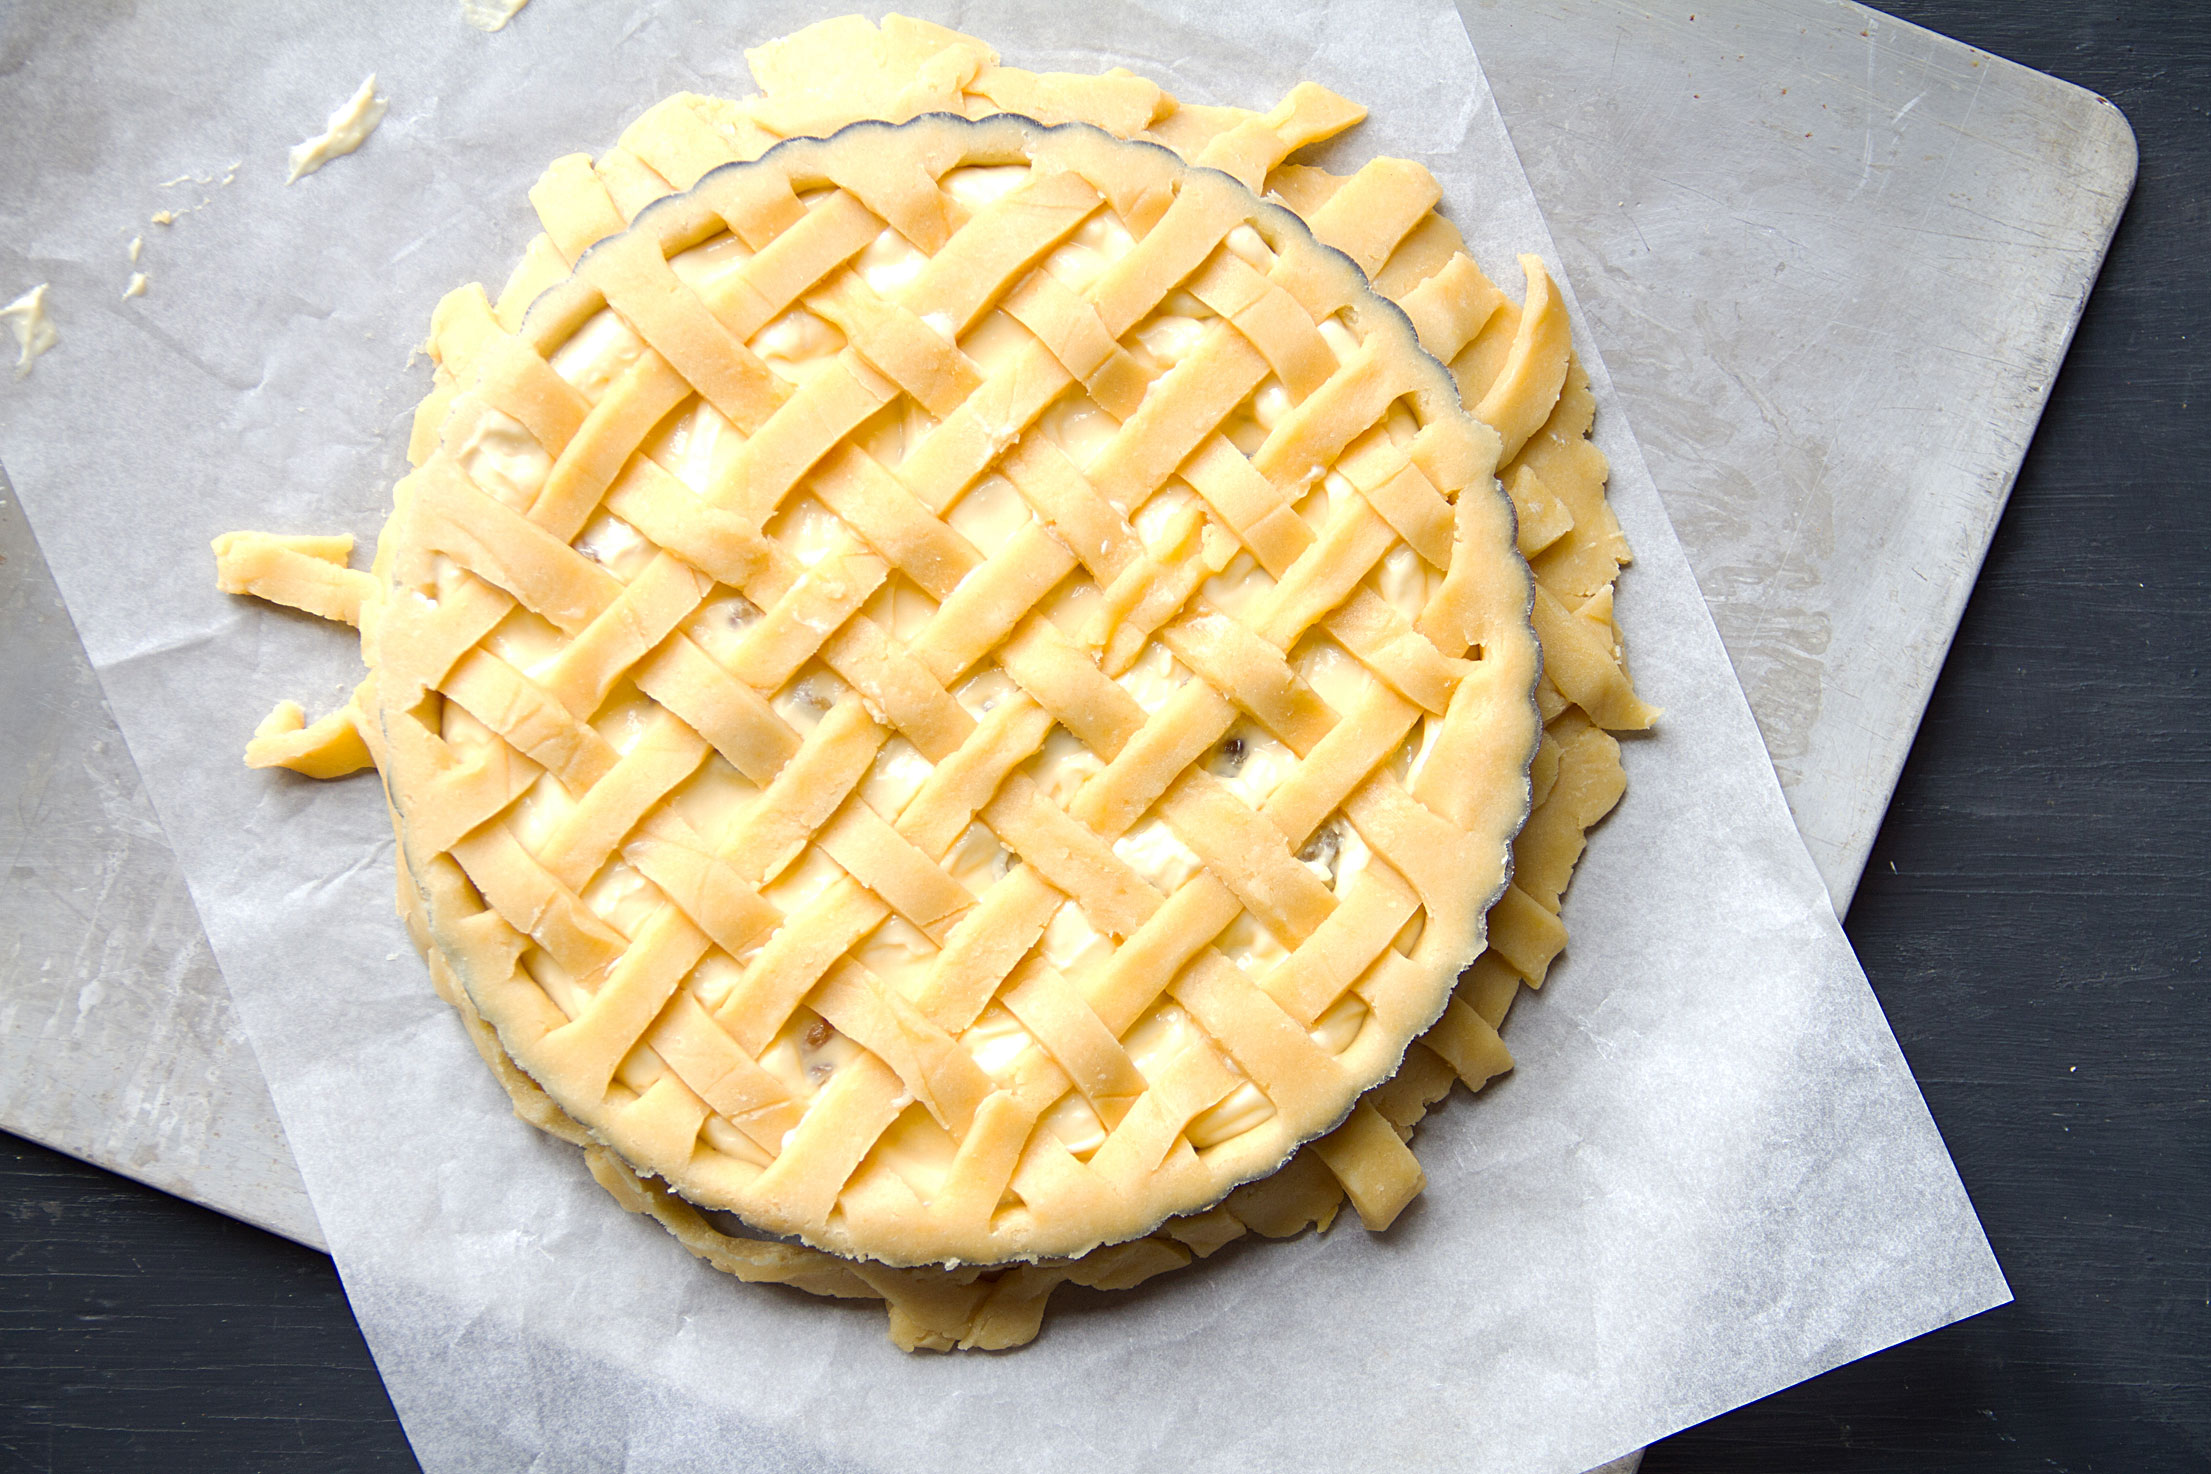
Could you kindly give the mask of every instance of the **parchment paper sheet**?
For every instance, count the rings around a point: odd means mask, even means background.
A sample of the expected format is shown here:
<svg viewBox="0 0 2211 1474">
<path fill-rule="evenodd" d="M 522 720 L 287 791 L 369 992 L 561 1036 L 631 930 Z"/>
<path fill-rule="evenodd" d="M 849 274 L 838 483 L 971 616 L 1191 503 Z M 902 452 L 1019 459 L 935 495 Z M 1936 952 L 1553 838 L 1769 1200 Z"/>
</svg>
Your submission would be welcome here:
<svg viewBox="0 0 2211 1474">
<path fill-rule="evenodd" d="M 1064 1292 L 1039 1342 L 1011 1355 L 909 1358 L 886 1344 L 881 1312 L 733 1282 L 696 1264 L 655 1226 L 615 1211 L 571 1150 L 520 1126 L 427 981 L 392 914 L 391 840 L 372 779 L 324 785 L 242 767 L 240 745 L 277 698 L 327 710 L 358 675 L 346 632 L 216 594 L 207 539 L 240 526 L 375 535 L 428 369 L 407 359 L 439 294 L 464 279 L 498 280 L 534 228 L 523 192 L 553 154 L 605 146 L 636 111 L 674 89 L 748 92 L 741 48 L 836 11 L 798 3 L 605 5 L 539 0 L 497 36 L 465 29 L 451 0 L 370 7 L 28 5 L 0 22 L 0 297 L 48 279 L 62 345 L 0 394 L 0 448 L 185 869 L 378 1363 L 426 1468 L 1056 1470 L 1428 1468 L 1568 1472 L 2008 1297 L 1978 1223 L 1793 828 L 1748 711 L 1592 344 L 1584 340 L 1617 507 L 1639 556 L 1619 595 L 1640 688 L 1667 713 L 1655 735 L 1628 741 L 1629 797 L 1595 837 L 1567 904 L 1573 947 L 1506 1029 L 1518 1071 L 1421 1128 L 1429 1191 L 1391 1232 L 1244 1244 L 1127 1296 Z M 1311 76 L 1372 107 L 1339 156 L 1394 152 L 1426 161 L 1484 265 L 1517 291 L 1512 252 L 1554 253 L 1456 15 L 1446 3 L 1112 0 L 1049 8 L 1002 3 L 912 7 L 994 41 L 1015 64 L 1061 70 L 1125 62 L 1188 100 L 1262 106 Z M 375 70 L 392 112 L 363 150 L 286 189 L 283 154 Z M 143 232 L 150 294 L 125 303 L 126 241 Z"/>
</svg>

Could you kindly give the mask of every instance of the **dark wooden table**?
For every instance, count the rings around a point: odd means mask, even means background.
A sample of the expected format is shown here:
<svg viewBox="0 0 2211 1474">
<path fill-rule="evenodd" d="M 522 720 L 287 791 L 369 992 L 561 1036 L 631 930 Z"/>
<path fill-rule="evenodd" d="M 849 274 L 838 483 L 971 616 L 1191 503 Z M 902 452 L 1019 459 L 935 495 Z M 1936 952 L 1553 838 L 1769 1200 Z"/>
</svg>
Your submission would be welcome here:
<svg viewBox="0 0 2211 1474">
<path fill-rule="evenodd" d="M 2211 1471 L 2211 738 L 2211 362 L 2211 5 L 2134 6 L 2107 0 L 1909 0 L 1887 10 L 2111 96 L 2141 140 L 2141 180 L 2011 501 L 1847 924 L 2011 1280 L 2018 1303 L 1822 1377 L 1668 1440 L 1648 1455 L 1647 1471 Z M 327 1258 L 34 1146 L 0 1136 L 0 1470 L 409 1470 L 413 1460 Z"/>
</svg>

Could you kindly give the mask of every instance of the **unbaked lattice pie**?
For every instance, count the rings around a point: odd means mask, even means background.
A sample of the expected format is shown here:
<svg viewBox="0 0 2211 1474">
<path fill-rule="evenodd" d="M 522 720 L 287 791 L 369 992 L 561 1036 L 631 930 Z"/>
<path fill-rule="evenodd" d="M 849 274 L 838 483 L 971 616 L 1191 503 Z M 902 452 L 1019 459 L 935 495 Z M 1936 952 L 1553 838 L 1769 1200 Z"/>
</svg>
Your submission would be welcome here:
<svg viewBox="0 0 2211 1474">
<path fill-rule="evenodd" d="M 345 570 L 346 541 L 236 534 L 218 544 L 224 585 L 358 621 L 371 673 L 352 705 L 309 728 L 288 704 L 258 734 L 253 757 L 326 776 L 376 761 L 401 839 L 403 904 L 436 974 L 527 1116 L 588 1144 L 600 1179 L 724 1269 L 889 1301 L 902 1345 L 1018 1344 L 1055 1283 L 1128 1284 L 1242 1233 L 1326 1220 L 1342 1193 L 1381 1227 L 1423 1184 L 1403 1137 L 1455 1073 L 1475 1086 L 1508 1063 L 1493 1027 L 1565 940 L 1554 913 L 1587 828 L 1619 795 L 1615 727 L 1648 724 L 1620 665 L 1609 588 L 1624 557 L 1560 307 L 1536 261 L 1517 309 L 1458 250 L 1425 169 L 1385 159 L 1344 181 L 1281 160 L 1359 113 L 1309 84 L 1267 115 L 1179 107 L 1149 82 L 1016 73 L 967 37 L 898 19 L 821 25 L 753 56 L 768 96 L 743 104 L 671 98 L 601 161 L 561 160 L 532 194 L 548 227 L 495 309 L 473 288 L 442 305 L 432 347 L 442 366 L 371 575 Z"/>
</svg>

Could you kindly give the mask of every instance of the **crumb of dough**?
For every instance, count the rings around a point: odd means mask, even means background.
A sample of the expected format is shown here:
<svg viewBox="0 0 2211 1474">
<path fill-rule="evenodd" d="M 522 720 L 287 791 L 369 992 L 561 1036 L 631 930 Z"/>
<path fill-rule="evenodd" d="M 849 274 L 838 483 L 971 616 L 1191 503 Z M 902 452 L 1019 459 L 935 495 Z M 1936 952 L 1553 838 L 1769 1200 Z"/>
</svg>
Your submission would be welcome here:
<svg viewBox="0 0 2211 1474">
<path fill-rule="evenodd" d="M 133 272 L 122 294 L 124 299 L 145 296 L 148 285 L 148 276 L 142 272 Z"/>
<path fill-rule="evenodd" d="M 470 26 L 487 33 L 499 31 L 527 4 L 529 0 L 460 0 L 463 19 Z"/>
<path fill-rule="evenodd" d="M 359 148 L 376 129 L 387 112 L 388 100 L 375 96 L 377 77 L 372 72 L 349 100 L 330 115 L 323 132 L 296 145 L 289 151 L 288 160 L 290 167 L 287 184 L 318 170 L 331 159 L 348 154 Z"/>
<path fill-rule="evenodd" d="M 44 308 L 50 284 L 40 283 L 0 309 L 0 318 L 8 322 L 20 349 L 15 374 L 19 379 L 29 373 L 33 360 L 58 344 L 58 334 Z"/>
<path fill-rule="evenodd" d="M 144 245 L 143 236 L 134 236 L 127 248 L 129 260 L 134 265 L 140 260 Z"/>
<path fill-rule="evenodd" d="M 151 216 L 149 221 L 153 224 L 166 227 L 174 224 L 176 217 L 172 211 L 162 210 Z"/>
</svg>

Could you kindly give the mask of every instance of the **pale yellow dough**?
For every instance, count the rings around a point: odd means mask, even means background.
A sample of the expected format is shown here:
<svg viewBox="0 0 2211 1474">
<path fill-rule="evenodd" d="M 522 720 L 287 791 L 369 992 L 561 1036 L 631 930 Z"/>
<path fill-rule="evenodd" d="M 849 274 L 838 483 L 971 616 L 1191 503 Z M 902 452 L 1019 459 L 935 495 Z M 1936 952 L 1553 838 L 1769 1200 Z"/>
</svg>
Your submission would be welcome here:
<svg viewBox="0 0 2211 1474">
<path fill-rule="evenodd" d="M 371 73 L 350 98 L 331 113 L 322 132 L 300 142 L 289 149 L 287 185 L 320 170 L 328 161 L 356 152 L 376 130 L 388 110 L 388 102 L 377 94 L 377 77 Z"/>
<path fill-rule="evenodd" d="M 1350 265 L 1235 181 L 1090 128 L 937 117 L 787 145 L 704 179 L 594 246 L 460 385 L 435 450 L 401 486 L 361 618 L 375 689 L 366 731 L 390 791 L 428 935 L 508 1054 L 595 1138 L 695 1203 L 836 1253 L 902 1267 L 1074 1257 L 1208 1207 L 1340 1122 L 1444 1008 L 1503 883 L 1538 734 L 1530 583 L 1494 473 L 1499 437 L 1460 406 L 1455 384 Z"/>
<path fill-rule="evenodd" d="M 1122 136 L 1147 136 L 1271 190 L 1401 302 L 1422 344 L 1451 363 L 1461 393 L 1497 431 L 1461 485 L 1429 484 L 1444 521 L 1386 489 L 1378 447 L 1389 445 L 1398 463 L 1433 471 L 1403 447 L 1451 421 L 1438 405 L 1340 437 L 1333 469 L 1303 464 L 1277 488 L 1279 511 L 1236 499 L 1243 489 L 1207 484 L 1200 455 L 1169 488 L 1079 504 L 1021 474 L 940 483 L 932 534 L 901 505 L 888 516 L 849 484 L 801 499 L 821 510 L 764 519 L 789 552 L 789 572 L 766 577 L 766 612 L 725 588 L 667 626 L 719 669 L 756 674 L 760 623 L 806 628 L 808 609 L 847 609 L 852 622 L 814 653 L 905 649 L 926 669 L 954 619 L 935 619 L 975 579 L 1062 559 L 1070 591 L 1025 615 L 1032 640 L 1088 656 L 1086 703 L 1039 669 L 1036 654 L 1020 656 L 1058 705 L 1000 675 L 969 680 L 959 664 L 933 717 L 897 681 L 871 689 L 832 660 L 802 656 L 758 696 L 764 715 L 803 741 L 792 761 L 847 753 L 852 794 L 835 818 L 824 812 L 790 831 L 791 805 L 762 823 L 778 774 L 742 769 L 763 758 L 697 709 L 695 727 L 643 698 L 567 701 L 574 649 L 606 643 L 581 594 L 562 649 L 558 620 L 538 631 L 484 608 L 486 654 L 549 684 L 580 717 L 575 738 L 510 725 L 524 716 L 512 680 L 498 685 L 507 741 L 473 718 L 447 717 L 430 739 L 456 756 L 412 782 L 385 734 L 418 709 L 389 690 L 389 662 L 377 660 L 381 720 L 360 723 L 383 749 L 407 835 L 411 816 L 475 784 L 467 803 L 510 809 L 501 837 L 436 835 L 452 848 L 409 854 L 430 905 L 404 885 L 435 974 L 515 1094 L 518 1111 L 579 1140 L 572 1115 L 621 1156 L 594 1145 L 593 1169 L 630 1207 L 651 1213 L 714 1264 L 747 1277 L 796 1282 L 819 1293 L 884 1297 L 893 1304 L 893 1335 L 902 1345 L 1011 1345 L 1032 1336 L 1051 1285 L 1130 1283 L 1209 1251 L 1247 1228 L 1286 1233 L 1325 1221 L 1347 1190 L 1369 1226 L 1387 1224 L 1422 1179 L 1402 1142 L 1454 1076 L 1478 1084 L 1510 1064 L 1494 1030 L 1520 981 L 1537 982 L 1564 940 L 1558 901 L 1582 845 L 1582 832 L 1617 801 L 1617 747 L 1601 728 L 1644 725 L 1610 621 L 1610 584 L 1627 552 L 1603 502 L 1603 461 L 1586 440 L 1588 391 L 1571 367 L 1564 316 L 1539 263 L 1528 257 L 1529 295 L 1516 309 L 1461 252 L 1454 231 L 1427 211 L 1437 198 L 1418 165 L 1381 160 L 1348 181 L 1282 164 L 1293 148 L 1341 129 L 1360 115 L 1324 89 L 1301 87 L 1270 115 L 1178 107 L 1148 82 L 1034 75 L 999 66 L 979 42 L 895 18 L 827 23 L 751 55 L 767 96 L 746 103 L 674 98 L 651 111 L 597 162 L 562 160 L 532 194 L 547 226 L 493 311 L 483 295 L 455 294 L 432 336 L 440 387 L 417 422 L 424 469 L 386 536 L 385 577 L 401 600 L 467 601 L 484 582 L 441 547 L 409 583 L 391 552 L 422 476 L 525 508 L 533 521 L 600 406 L 687 350 L 640 304 L 634 260 L 585 262 L 580 284 L 542 306 L 518 338 L 520 310 L 567 270 L 566 262 L 717 162 L 756 156 L 783 133 L 827 131 L 859 117 L 1017 109 L 1048 120 L 1087 118 Z M 1036 190 L 1044 181 L 1001 141 L 989 156 L 955 159 L 982 134 L 937 125 L 932 209 L 885 193 L 880 168 L 863 180 L 814 164 L 797 179 L 803 218 L 825 235 L 825 202 L 853 198 L 884 212 L 870 230 L 856 220 L 850 285 L 753 310 L 752 356 L 793 401 L 832 403 L 840 375 L 910 407 L 839 454 L 883 458 L 906 481 L 904 458 L 952 423 L 977 389 L 996 388 L 990 414 L 974 416 L 973 442 L 1037 480 L 1039 456 L 1083 482 L 1105 456 L 1109 482 L 1120 462 L 1112 426 L 1148 403 L 1147 381 L 1204 384 L 1218 375 L 1223 343 L 1255 359 L 1262 383 L 1213 415 L 1218 468 L 1267 463 L 1267 448 L 1307 399 L 1385 336 L 1378 315 L 1308 310 L 1320 351 L 1291 350 L 1286 319 L 1245 281 L 1283 274 L 1280 228 L 1260 215 L 1213 237 L 1198 259 L 1215 263 L 1206 292 L 1156 293 L 1125 313 L 1119 347 L 1077 350 L 1061 326 L 1016 311 L 896 311 L 910 297 L 925 310 L 928 247 L 957 239 L 962 216 L 1007 214 L 1008 191 Z M 1535 758 L 1534 810 L 1517 847 L 1518 877 L 1489 918 L 1490 947 L 1458 985 L 1444 988 L 1481 944 L 1480 902 L 1501 882 L 1501 864 L 1473 859 L 1426 888 L 1407 880 L 1419 862 L 1368 831 L 1388 827 L 1352 806 L 1283 825 L 1302 779 L 1326 766 L 1297 703 L 1349 716 L 1323 744 L 1394 702 L 1412 716 L 1401 752 L 1380 752 L 1353 780 L 1383 783 L 1431 817 L 1488 806 L 1463 832 L 1493 834 L 1496 860 L 1529 794 L 1515 774 L 1535 727 L 1516 750 L 1505 733 L 1512 701 L 1488 700 L 1482 740 L 1469 743 L 1451 692 L 1469 690 L 1470 674 L 1505 674 L 1526 629 L 1496 601 L 1502 567 L 1476 579 L 1452 577 L 1498 449 L 1519 520 L 1518 549 L 1536 561 L 1535 623 L 1550 673 L 1537 691 L 1551 730 Z M 640 657 L 651 646 L 631 606 L 666 598 L 656 494 L 733 486 L 745 406 L 741 382 L 697 381 L 715 407 L 681 413 L 645 449 L 656 468 L 635 486 L 643 462 L 613 476 L 606 511 L 577 502 L 573 543 L 629 593 L 604 606 Z M 1386 526 L 1394 552 L 1372 558 L 1357 589 L 1359 620 L 1329 631 L 1317 663 L 1291 631 L 1286 695 L 1269 695 L 1176 639 L 1237 625 L 1262 631 L 1301 552 L 1352 508 Z M 654 212 L 661 251 L 683 287 L 729 318 L 730 286 L 766 258 L 773 232 L 748 240 L 741 185 L 724 188 L 718 215 L 691 208 L 688 224 Z M 981 791 L 927 825 L 942 882 L 885 905 L 880 892 L 922 882 L 893 846 L 910 813 L 943 807 L 962 744 L 941 748 L 948 730 L 990 733 L 1031 752 L 1018 801 Z M 1162 213 L 1137 183 L 1108 197 L 1085 226 L 1051 238 L 1032 297 L 1092 296 Z M 1003 930 L 964 922 L 1027 890 L 1029 909 L 1048 918 L 1028 958 L 994 958 L 1000 1001 L 969 998 L 944 1028 L 942 975 Z M 718 936 L 734 890 L 670 868 L 670 854 L 716 853 L 691 821 L 741 809 L 748 817 L 719 837 L 765 881 L 744 911 L 765 924 L 766 943 Z M 572 793 L 561 764 L 598 763 L 606 784 L 623 771 L 658 765 L 647 785 L 686 829 L 671 849 L 661 819 L 646 819 L 628 847 L 592 806 L 628 815 L 637 797 L 610 802 Z M 1187 897 L 1206 892 L 1228 923 L 1207 912 L 1203 955 L 1171 982 L 1129 983 L 1145 953 L 1147 916 L 1198 909 Z M 1069 354 L 1088 352 L 1081 411 L 1018 422 L 1005 391 L 1048 341 L 1061 374 Z M 1441 1019 L 1403 1063 L 1319 1148 L 1225 1204 L 1068 1263 L 1082 1248 L 1144 1233 L 1166 1214 L 1202 1209 L 1236 1181 L 1267 1172 L 1294 1144 L 1342 1115 L 1361 1089 L 1396 1070 L 1406 1040 L 1443 1007 Z M 356 708 L 310 726 L 282 709 L 256 742 L 290 743 L 303 770 L 342 771 Z M 696 950 L 667 934 L 688 928 L 702 949 L 687 975 L 638 988 L 646 967 L 615 959 L 593 978 L 556 958 L 596 923 L 667 974 Z M 782 961 L 769 917 L 828 918 L 841 962 L 807 964 L 779 993 L 760 982 Z M 1414 903 L 1367 964 L 1335 960 L 1323 932 L 1373 908 L 1379 892 Z M 791 1244 L 730 1239 L 636 1168 L 667 1176 L 693 1198 L 861 1259 L 830 1259 Z M 278 585 L 296 575 L 304 598 L 329 578 L 315 550 L 241 549 L 260 559 L 256 593 L 300 603 Z M 733 1085 L 727 1051 L 698 1055 L 692 1010 L 736 1022 L 733 1037 L 756 1073 Z M 1301 881 L 1252 855 L 1242 815 L 1267 818 Z M 1102 851 L 1015 810 L 1105 816 Z M 1056 1257 L 1034 1269 L 890 1270 L 888 1262 Z M 1158 749 L 1153 773 L 1131 788 L 1114 739 Z M 831 836 L 764 860 L 754 844 L 762 833 Z M 543 349 L 552 374 L 526 375 L 512 345 Z M 1209 1083 L 1189 1094 L 1192 1048 L 1210 1050 Z M 851 574 L 878 582 L 862 597 L 823 595 Z M 517 857 L 555 881 L 514 891 Z M 562 852 L 579 834 L 615 833 L 579 859 Z M 825 462 L 814 481 L 850 481 L 867 473 Z M 744 1005 L 774 995 L 782 1017 L 745 1015 Z M 838 56 L 843 81 L 824 90 L 820 58 Z M 1479 630 L 1435 610 L 1488 609 Z M 1362 967 L 1406 975 L 1400 997 Z M 776 1177 L 785 1155 L 828 1162 Z M 1146 1127 L 1167 1154 L 1125 1148 Z M 1145 603 L 1163 577 L 1186 566 L 1181 585 Z M 564 1115 L 506 1055 L 552 1086 Z M 607 759 L 578 756 L 595 728 Z M 751 564 L 716 569 L 741 590 Z M 804 193 L 807 179 L 839 182 L 827 197 Z M 535 758 L 551 755 L 561 779 L 538 777 Z M 667 898 L 725 908 L 699 918 Z M 620 1015 L 619 1028 L 595 1039 L 590 1026 Z M 684 555 L 707 558 L 702 546 L 682 544 Z"/>
<path fill-rule="evenodd" d="M 48 283 L 39 283 L 0 309 L 0 319 L 6 320 L 16 341 L 18 354 L 15 370 L 17 378 L 27 375 L 34 360 L 57 345 L 59 335 L 46 311 L 46 299 L 50 288 Z"/>
</svg>

